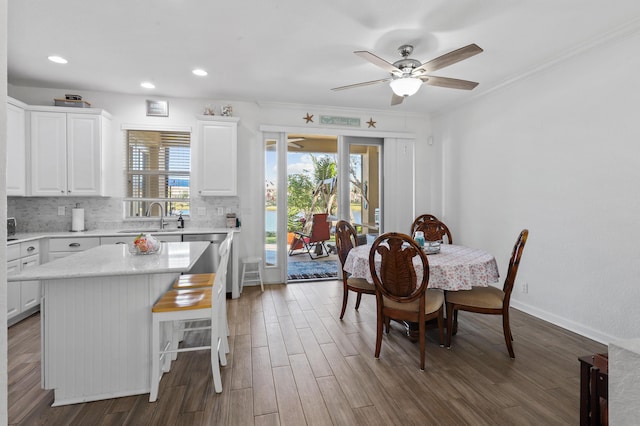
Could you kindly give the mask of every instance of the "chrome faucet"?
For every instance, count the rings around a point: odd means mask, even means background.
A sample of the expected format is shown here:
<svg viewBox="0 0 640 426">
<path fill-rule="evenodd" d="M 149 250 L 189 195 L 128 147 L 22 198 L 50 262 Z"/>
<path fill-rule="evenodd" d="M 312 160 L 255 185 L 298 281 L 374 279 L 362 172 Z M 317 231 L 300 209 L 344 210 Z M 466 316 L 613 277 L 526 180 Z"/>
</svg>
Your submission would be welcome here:
<svg viewBox="0 0 640 426">
<path fill-rule="evenodd" d="M 165 225 L 167 224 L 164 219 L 164 207 L 162 203 L 158 202 L 152 202 L 149 206 L 146 212 L 145 216 L 149 217 L 150 215 L 151 210 L 154 205 L 158 205 L 160 209 L 160 229 L 163 230 Z"/>
</svg>

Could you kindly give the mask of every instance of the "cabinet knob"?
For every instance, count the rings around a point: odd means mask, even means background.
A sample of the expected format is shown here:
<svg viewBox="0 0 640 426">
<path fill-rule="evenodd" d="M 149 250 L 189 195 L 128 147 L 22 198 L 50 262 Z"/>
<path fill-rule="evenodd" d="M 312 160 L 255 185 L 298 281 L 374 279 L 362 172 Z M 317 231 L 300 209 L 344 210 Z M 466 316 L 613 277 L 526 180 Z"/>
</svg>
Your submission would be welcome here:
<svg viewBox="0 0 640 426">
<path fill-rule="evenodd" d="M 29 246 L 27 249 L 28 252 L 34 251 L 35 249 L 35 247 L 33 246 Z"/>
</svg>

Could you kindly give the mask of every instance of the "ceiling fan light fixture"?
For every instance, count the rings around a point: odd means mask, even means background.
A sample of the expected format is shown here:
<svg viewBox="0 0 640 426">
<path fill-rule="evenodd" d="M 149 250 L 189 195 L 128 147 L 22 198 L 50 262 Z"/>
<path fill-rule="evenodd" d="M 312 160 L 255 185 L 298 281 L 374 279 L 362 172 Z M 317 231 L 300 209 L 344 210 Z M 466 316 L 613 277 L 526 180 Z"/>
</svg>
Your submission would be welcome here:
<svg viewBox="0 0 640 426">
<path fill-rule="evenodd" d="M 396 95 L 405 97 L 414 95 L 419 89 L 422 84 L 422 80 L 418 78 L 412 77 L 403 77 L 391 80 L 390 85 L 391 88 Z"/>
</svg>

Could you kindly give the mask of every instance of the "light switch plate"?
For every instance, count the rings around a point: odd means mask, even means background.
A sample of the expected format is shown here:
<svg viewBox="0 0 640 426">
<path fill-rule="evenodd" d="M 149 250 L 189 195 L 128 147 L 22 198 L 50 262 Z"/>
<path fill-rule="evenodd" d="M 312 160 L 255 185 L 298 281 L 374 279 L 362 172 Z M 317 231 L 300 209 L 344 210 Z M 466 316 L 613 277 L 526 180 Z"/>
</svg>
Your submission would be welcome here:
<svg viewBox="0 0 640 426">
<path fill-rule="evenodd" d="M 65 206 L 59 206 L 58 209 L 58 215 L 60 216 L 64 216 L 66 214 L 65 211 Z"/>
<path fill-rule="evenodd" d="M 223 208 L 221 207 L 217 207 L 216 210 L 216 215 L 221 216 L 223 215 Z"/>
</svg>

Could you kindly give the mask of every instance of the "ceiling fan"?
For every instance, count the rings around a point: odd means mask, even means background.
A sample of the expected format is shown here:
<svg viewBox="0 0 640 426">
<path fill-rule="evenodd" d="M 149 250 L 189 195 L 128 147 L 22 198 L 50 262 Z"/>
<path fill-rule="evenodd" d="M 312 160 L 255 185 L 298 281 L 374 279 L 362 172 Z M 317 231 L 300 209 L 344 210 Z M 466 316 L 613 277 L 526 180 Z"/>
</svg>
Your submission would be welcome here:
<svg viewBox="0 0 640 426">
<path fill-rule="evenodd" d="M 471 44 L 440 56 L 422 64 L 417 60 L 408 57 L 413 51 L 413 45 L 403 45 L 399 47 L 398 51 L 402 58 L 392 64 L 368 51 L 354 51 L 355 54 L 390 73 L 390 77 L 383 79 L 353 84 L 334 88 L 330 90 L 336 91 L 382 83 L 389 82 L 393 92 L 391 105 L 401 104 L 405 97 L 415 94 L 423 83 L 434 86 L 467 90 L 471 90 L 477 86 L 478 82 L 429 75 L 430 73 L 468 58 L 482 52 L 484 50 L 475 44 Z"/>
</svg>

